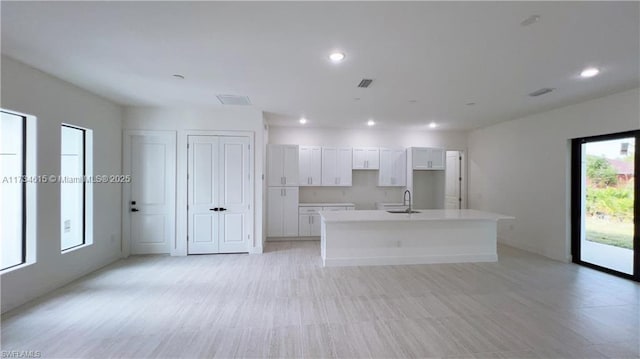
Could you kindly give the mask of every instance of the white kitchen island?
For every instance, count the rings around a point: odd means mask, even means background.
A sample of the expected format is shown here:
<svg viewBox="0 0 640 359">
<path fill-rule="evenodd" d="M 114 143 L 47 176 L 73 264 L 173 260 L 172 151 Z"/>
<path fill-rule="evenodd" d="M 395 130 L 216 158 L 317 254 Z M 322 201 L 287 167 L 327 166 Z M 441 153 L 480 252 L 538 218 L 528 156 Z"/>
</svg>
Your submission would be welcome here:
<svg viewBox="0 0 640 359">
<path fill-rule="evenodd" d="M 320 212 L 321 220 L 321 255 L 324 266 L 394 265 L 401 264 L 482 262 L 497 262 L 497 220 L 502 219 L 513 219 L 513 217 L 475 210 L 417 210 L 421 213 L 391 213 L 381 210 L 359 210 L 353 211 Z"/>
</svg>

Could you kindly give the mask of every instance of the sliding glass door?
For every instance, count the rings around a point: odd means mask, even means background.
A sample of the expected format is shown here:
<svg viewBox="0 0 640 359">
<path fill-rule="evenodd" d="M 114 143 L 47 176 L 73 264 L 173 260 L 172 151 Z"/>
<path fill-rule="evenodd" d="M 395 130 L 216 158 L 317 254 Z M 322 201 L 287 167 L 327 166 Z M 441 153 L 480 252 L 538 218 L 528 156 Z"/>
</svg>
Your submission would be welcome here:
<svg viewBox="0 0 640 359">
<path fill-rule="evenodd" d="M 638 235 L 640 214 L 639 185 L 637 181 L 640 156 L 637 151 L 637 145 L 640 140 L 640 131 L 629 132 L 575 139 L 572 142 L 572 253 L 574 262 L 624 277 L 639 280 L 640 276 L 640 247 Z"/>
</svg>

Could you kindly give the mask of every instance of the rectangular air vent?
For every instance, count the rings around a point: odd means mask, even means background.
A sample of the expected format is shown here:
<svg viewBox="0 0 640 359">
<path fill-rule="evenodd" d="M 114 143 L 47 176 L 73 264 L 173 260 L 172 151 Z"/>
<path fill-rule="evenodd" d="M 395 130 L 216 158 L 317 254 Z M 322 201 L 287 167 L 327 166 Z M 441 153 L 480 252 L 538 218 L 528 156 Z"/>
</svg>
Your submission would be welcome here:
<svg viewBox="0 0 640 359">
<path fill-rule="evenodd" d="M 555 89 L 551 88 L 543 88 L 538 90 L 537 90 L 529 94 L 529 96 L 534 97 L 540 96 L 551 92 Z"/>
<path fill-rule="evenodd" d="M 360 83 L 358 85 L 359 88 L 368 88 L 371 84 L 373 80 L 371 79 L 362 79 Z"/>
<path fill-rule="evenodd" d="M 224 105 L 236 105 L 247 106 L 252 104 L 247 96 L 229 95 L 217 95 L 218 100 Z"/>
</svg>

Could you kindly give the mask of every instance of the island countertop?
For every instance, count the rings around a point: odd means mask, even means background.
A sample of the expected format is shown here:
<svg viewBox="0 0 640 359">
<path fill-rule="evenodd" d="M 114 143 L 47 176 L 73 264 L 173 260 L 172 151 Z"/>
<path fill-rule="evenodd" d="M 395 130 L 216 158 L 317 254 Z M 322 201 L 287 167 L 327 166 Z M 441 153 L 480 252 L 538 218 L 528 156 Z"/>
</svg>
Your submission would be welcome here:
<svg viewBox="0 0 640 359">
<path fill-rule="evenodd" d="M 476 220 L 481 221 L 485 221 L 489 220 L 496 221 L 500 219 L 514 219 L 514 217 L 495 213 L 466 209 L 459 210 L 455 209 L 433 210 L 423 210 L 417 209 L 418 213 L 407 214 L 401 213 L 389 213 L 383 210 L 367 210 L 345 211 L 321 211 L 320 216 L 324 222 L 382 222 L 405 221 L 451 221 L 468 220 L 472 221 Z"/>
</svg>

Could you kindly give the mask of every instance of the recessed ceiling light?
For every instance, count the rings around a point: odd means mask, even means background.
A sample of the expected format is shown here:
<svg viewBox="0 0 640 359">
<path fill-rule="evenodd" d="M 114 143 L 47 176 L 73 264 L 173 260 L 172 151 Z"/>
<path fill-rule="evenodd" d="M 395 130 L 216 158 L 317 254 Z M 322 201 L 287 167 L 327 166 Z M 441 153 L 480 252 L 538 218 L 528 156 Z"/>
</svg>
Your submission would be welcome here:
<svg viewBox="0 0 640 359">
<path fill-rule="evenodd" d="M 599 74 L 599 69 L 595 67 L 588 67 L 590 68 L 586 68 L 581 72 L 580 76 L 584 78 L 588 78 L 593 77 Z"/>
<path fill-rule="evenodd" d="M 337 63 L 343 61 L 345 58 L 345 54 L 341 52 L 334 52 L 330 54 L 329 57 L 332 62 Z"/>
<path fill-rule="evenodd" d="M 375 124 L 375 123 L 371 118 L 369 121 L 368 119 L 367 125 L 370 126 L 374 126 Z"/>
<path fill-rule="evenodd" d="M 305 124 L 307 123 L 307 119 L 303 117 L 299 119 L 299 123 L 301 124 Z"/>
<path fill-rule="evenodd" d="M 172 76 L 177 79 L 185 79 L 184 75 L 178 74 L 173 74 Z"/>
<path fill-rule="evenodd" d="M 438 125 L 434 122 L 431 122 L 429 125 L 430 128 L 436 128 L 437 126 Z"/>
</svg>

